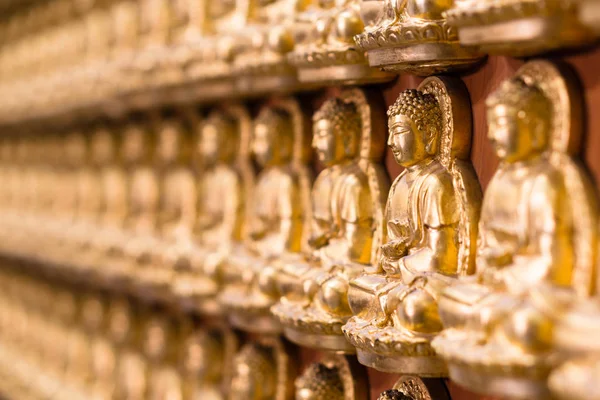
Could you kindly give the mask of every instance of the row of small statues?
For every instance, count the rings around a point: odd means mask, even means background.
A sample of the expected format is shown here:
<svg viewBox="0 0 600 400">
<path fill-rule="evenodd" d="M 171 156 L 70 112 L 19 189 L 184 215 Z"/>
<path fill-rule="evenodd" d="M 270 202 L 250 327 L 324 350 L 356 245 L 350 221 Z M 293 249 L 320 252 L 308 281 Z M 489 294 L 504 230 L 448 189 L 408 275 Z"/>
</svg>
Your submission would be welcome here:
<svg viewBox="0 0 600 400">
<path fill-rule="evenodd" d="M 276 395 L 255 387 L 261 370 L 249 369 L 244 386 L 247 399 L 283 399 L 290 394 L 280 335 L 301 346 L 356 356 L 361 364 L 383 371 L 418 377 L 449 377 L 459 384 L 480 393 L 519 398 L 549 398 L 549 387 L 562 399 L 598 399 L 587 383 L 596 380 L 600 355 L 596 339 L 600 302 L 595 298 L 599 215 L 594 187 L 576 158 L 583 131 L 583 107 L 569 70 L 546 61 L 530 61 L 487 98 L 488 136 L 501 163 L 483 194 L 470 160 L 471 108 L 468 93 L 459 78 L 427 77 L 417 88 L 402 92 L 385 117 L 377 92 L 354 88 L 326 100 L 309 122 L 300 103 L 291 97 L 268 100 L 254 119 L 242 105 L 220 105 L 201 118 L 194 109 L 130 121 L 120 134 L 99 128 L 91 133 L 7 138 L 2 145 L 0 172 L 4 186 L 0 232 L 2 254 L 62 279 L 117 292 L 211 318 L 225 316 L 234 328 L 275 340 Z M 300 399 L 359 399 L 362 387 L 347 360 L 336 358 L 341 385 L 336 396 L 309 389 L 297 391 Z M 382 164 L 387 136 L 387 146 L 403 170 L 392 184 Z M 313 151 L 323 169 L 312 179 L 311 162 Z M 313 378 L 300 377 L 295 386 L 315 384 Z M 597 354 L 591 361 L 577 358 Z"/>
<path fill-rule="evenodd" d="M 5 124 L 52 117 L 84 118 L 99 112 L 114 113 L 116 109 L 141 107 L 149 103 L 174 102 L 189 98 L 203 101 L 276 92 L 294 92 L 331 84 L 363 84 L 387 81 L 404 72 L 426 76 L 468 70 L 480 64 L 487 54 L 529 56 L 562 48 L 587 45 L 596 40 L 600 18 L 599 0 L 225 0 L 216 2 L 205 0 L 53 0 L 15 8 L 0 24 L 0 86 L 4 95 L 0 101 L 0 122 Z"/>
</svg>

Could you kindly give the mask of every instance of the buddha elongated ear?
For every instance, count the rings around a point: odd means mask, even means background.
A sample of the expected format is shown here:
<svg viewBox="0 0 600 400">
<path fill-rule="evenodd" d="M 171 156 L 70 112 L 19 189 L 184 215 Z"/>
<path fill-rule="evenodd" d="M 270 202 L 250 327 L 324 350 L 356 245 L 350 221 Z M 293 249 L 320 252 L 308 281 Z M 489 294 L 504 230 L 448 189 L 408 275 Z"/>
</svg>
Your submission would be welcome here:
<svg viewBox="0 0 600 400">
<path fill-rule="evenodd" d="M 437 127 L 433 126 L 426 128 L 428 129 L 428 133 L 426 136 L 426 141 L 425 139 L 426 144 L 425 149 L 428 154 L 433 155 L 437 154 L 438 150 L 438 140 L 437 140 L 440 132 L 438 131 Z"/>
</svg>

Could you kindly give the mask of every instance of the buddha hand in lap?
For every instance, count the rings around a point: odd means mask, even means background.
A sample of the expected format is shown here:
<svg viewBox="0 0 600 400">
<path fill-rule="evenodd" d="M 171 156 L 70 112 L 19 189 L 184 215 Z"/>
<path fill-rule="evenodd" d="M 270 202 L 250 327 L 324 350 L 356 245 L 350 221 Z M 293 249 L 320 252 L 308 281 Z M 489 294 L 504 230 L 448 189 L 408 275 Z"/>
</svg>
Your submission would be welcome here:
<svg viewBox="0 0 600 400">
<path fill-rule="evenodd" d="M 497 379 L 520 383 L 511 387 L 516 397 L 548 396 L 545 380 L 556 359 L 553 353 L 553 332 L 573 298 L 586 295 L 590 291 L 596 239 L 596 207 L 583 172 L 567 152 L 572 150 L 557 144 L 566 134 L 557 127 L 569 127 L 572 110 L 556 92 L 566 90 L 565 80 L 550 63 L 532 62 L 524 66 L 517 76 L 507 81 L 487 100 L 489 137 L 501 162 L 485 193 L 479 229 L 480 241 L 477 258 L 478 274 L 476 279 L 449 287 L 440 298 L 440 311 L 446 330 L 436 339 L 435 348 L 461 374 L 453 377 L 472 389 L 493 394 L 495 385 L 482 387 L 480 382 Z"/>
<path fill-rule="evenodd" d="M 291 114 L 282 109 L 271 107 L 264 109 L 255 120 L 252 142 L 252 150 L 255 158 L 262 168 L 256 182 L 250 204 L 249 224 L 250 238 L 245 244 L 236 246 L 225 262 L 224 272 L 225 290 L 219 300 L 231 312 L 233 323 L 243 328 L 253 327 L 260 330 L 263 324 L 255 322 L 264 316 L 264 329 L 274 329 L 278 326 L 269 313 L 269 308 L 279 298 L 275 283 L 275 264 L 281 255 L 298 253 L 302 248 L 304 229 L 304 217 L 306 209 L 304 190 L 307 173 L 304 166 L 294 161 L 294 128 Z M 256 317 L 253 322 L 246 318 L 251 314 Z"/>
<path fill-rule="evenodd" d="M 471 228 L 477 225 L 462 208 L 471 207 L 471 214 L 478 214 L 481 191 L 469 163 L 464 163 L 451 153 L 449 159 L 442 155 L 441 146 L 448 146 L 454 134 L 447 125 L 441 103 L 451 101 L 443 92 L 432 93 L 430 87 L 442 83 L 432 78 L 416 90 L 408 90 L 402 93 L 388 112 L 390 133 L 388 143 L 396 160 L 404 169 L 392 185 L 386 209 L 388 242 L 381 247 L 380 265 L 382 272 L 361 276 L 350 283 L 349 302 L 354 316 L 343 328 L 347 338 L 358 348 L 360 361 L 369 366 L 392 372 L 432 375 L 439 375 L 445 373 L 438 360 L 420 370 L 412 370 L 405 357 L 433 358 L 434 353 L 429 344 L 432 337 L 443 329 L 437 303 L 441 291 L 463 272 L 468 270 L 468 261 L 459 257 L 462 241 L 470 242 L 473 238 L 463 235 L 464 226 Z M 466 180 L 467 194 L 459 184 Z M 465 196 L 472 200 L 468 205 Z"/>
<path fill-rule="evenodd" d="M 327 101 L 314 116 L 313 146 L 320 160 L 326 167 L 317 178 L 312 191 L 313 225 L 311 244 L 313 253 L 305 259 L 287 263 L 278 276 L 278 282 L 283 298 L 272 310 L 284 325 L 289 338 L 304 345 L 350 351 L 341 334 L 340 327 L 351 314 L 347 298 L 348 282 L 360 274 L 371 263 L 376 211 L 380 200 L 374 192 L 373 187 L 388 187 L 387 177 L 371 159 L 362 159 L 364 133 L 363 112 L 370 105 L 340 98 L 334 98 Z M 315 334 L 320 338 L 326 340 L 316 340 Z"/>
</svg>

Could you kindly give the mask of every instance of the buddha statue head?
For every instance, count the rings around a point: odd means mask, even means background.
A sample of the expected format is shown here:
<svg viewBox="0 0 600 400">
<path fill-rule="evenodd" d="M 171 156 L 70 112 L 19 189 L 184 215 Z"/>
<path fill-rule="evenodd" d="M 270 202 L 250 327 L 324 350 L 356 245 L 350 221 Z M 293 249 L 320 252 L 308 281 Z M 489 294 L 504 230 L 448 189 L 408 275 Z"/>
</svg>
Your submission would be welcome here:
<svg viewBox="0 0 600 400">
<path fill-rule="evenodd" d="M 328 366 L 322 363 L 314 363 L 308 367 L 301 377 L 296 380 L 296 400 L 341 400 L 345 399 L 344 385 L 337 366 Z"/>
<path fill-rule="evenodd" d="M 405 394 L 398 390 L 392 389 L 393 390 L 388 390 L 380 394 L 380 395 L 377 400 L 412 400 L 413 398 Z"/>
<path fill-rule="evenodd" d="M 118 344 L 124 344 L 130 338 L 133 328 L 133 319 L 131 306 L 128 301 L 121 299 L 116 299 L 110 302 L 108 320 L 110 335 L 113 341 Z"/>
<path fill-rule="evenodd" d="M 118 155 L 117 142 L 116 138 L 110 130 L 105 127 L 100 127 L 94 132 L 91 141 L 92 157 L 94 164 L 101 166 L 109 164 L 116 161 Z"/>
<path fill-rule="evenodd" d="M 157 148 L 156 154 L 158 163 L 163 166 L 171 165 L 182 160 L 185 146 L 183 145 L 184 135 L 183 126 L 175 121 L 171 120 L 167 120 L 160 125 L 158 133 Z"/>
<path fill-rule="evenodd" d="M 183 347 L 182 367 L 185 373 L 199 378 L 203 381 L 210 382 L 217 382 L 222 378 L 224 362 L 223 355 L 224 345 L 221 337 L 216 333 L 195 328 L 190 331 L 185 339 Z"/>
<path fill-rule="evenodd" d="M 291 116 L 285 112 L 267 107 L 262 110 L 254 123 L 251 148 L 257 163 L 263 167 L 285 164 L 291 160 L 293 152 L 293 126 Z"/>
<path fill-rule="evenodd" d="M 128 165 L 132 165 L 149 160 L 151 153 L 150 139 L 147 135 L 147 133 L 139 123 L 131 123 L 124 129 L 123 150 L 123 156 Z"/>
<path fill-rule="evenodd" d="M 408 168 L 434 156 L 438 153 L 440 138 L 442 131 L 442 114 L 437 100 L 434 95 L 411 89 L 402 92 L 397 100 L 388 110 L 389 135 L 388 144 L 397 163 L 402 166 Z"/>
<path fill-rule="evenodd" d="M 489 126 L 488 136 L 499 158 L 507 163 L 513 163 L 532 158 L 548 149 L 550 142 L 549 136 L 552 128 L 552 104 L 540 89 L 535 86 L 527 85 L 521 78 L 513 78 L 503 83 L 498 90 L 489 97 L 486 102 L 487 110 L 487 118 Z"/>
<path fill-rule="evenodd" d="M 274 355 L 271 350 L 266 347 L 256 344 L 249 344 L 244 347 L 236 356 L 234 360 L 234 369 L 230 395 L 230 400 L 258 400 L 275 398 L 277 390 L 277 378 L 276 361 Z"/>
<path fill-rule="evenodd" d="M 151 317 L 146 326 L 144 338 L 144 353 L 151 361 L 158 361 L 163 359 L 167 354 L 167 348 L 169 345 L 169 330 L 170 328 L 168 319 L 164 316 L 156 315 Z"/>
<path fill-rule="evenodd" d="M 224 114 L 215 112 L 211 114 L 205 122 L 199 127 L 198 144 L 198 153 L 200 160 L 204 165 L 209 166 L 222 162 L 227 163 L 232 162 L 235 156 L 237 144 L 238 130 L 236 122 Z"/>
<path fill-rule="evenodd" d="M 338 98 L 331 98 L 325 102 L 321 108 L 316 112 L 313 118 L 314 125 L 313 132 L 313 140 L 312 145 L 316 152 L 320 162 L 327 167 L 355 158 L 358 154 L 361 135 L 362 125 L 361 117 L 355 104 L 350 102 L 345 102 Z"/>
</svg>

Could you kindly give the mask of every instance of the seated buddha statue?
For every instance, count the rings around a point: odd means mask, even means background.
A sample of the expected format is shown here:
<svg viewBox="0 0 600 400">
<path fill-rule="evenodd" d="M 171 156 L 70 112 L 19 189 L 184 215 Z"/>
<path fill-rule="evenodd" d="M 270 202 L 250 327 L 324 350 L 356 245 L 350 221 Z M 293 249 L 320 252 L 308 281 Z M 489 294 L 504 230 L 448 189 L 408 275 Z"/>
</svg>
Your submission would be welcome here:
<svg viewBox="0 0 600 400">
<path fill-rule="evenodd" d="M 300 376 L 294 381 L 295 391 L 295 398 L 298 400 L 334 400 L 357 399 L 368 398 L 367 393 L 366 370 L 362 369 L 356 362 L 340 355 L 330 355 L 319 362 L 314 363 L 308 366 Z"/>
<path fill-rule="evenodd" d="M 314 116 L 313 147 L 325 168 L 316 179 L 311 195 L 312 209 L 311 251 L 305 256 L 290 260 L 284 260 L 275 280 L 282 296 L 281 300 L 271 310 L 284 326 L 284 332 L 289 339 L 302 345 L 326 349 L 352 352 L 354 348 L 347 343 L 341 331 L 341 327 L 351 315 L 347 297 L 348 283 L 372 265 L 381 235 L 384 197 L 389 187 L 388 178 L 379 163 L 383 152 L 383 132 L 375 121 L 383 121 L 382 117 L 371 115 L 377 110 L 366 93 L 358 90 L 344 91 L 340 97 L 329 99 Z"/>
<path fill-rule="evenodd" d="M 187 240 L 191 235 L 194 222 L 196 218 L 197 196 L 195 177 L 189 162 L 189 147 L 187 141 L 187 134 L 183 125 L 177 122 L 166 120 L 161 126 L 158 133 L 157 156 L 157 166 L 159 193 L 157 209 L 157 229 L 154 235 L 144 242 L 138 255 L 138 262 L 141 267 L 139 271 L 142 286 L 147 286 L 144 290 L 153 289 L 163 292 L 170 287 L 171 281 L 175 272 L 171 265 L 166 265 L 164 261 L 170 248 L 180 240 Z"/>
<path fill-rule="evenodd" d="M 123 151 L 127 179 L 127 213 L 122 231 L 116 235 L 109 248 L 104 267 L 108 279 L 116 278 L 119 282 L 123 278 L 127 279 L 132 276 L 139 259 L 148 259 L 149 250 L 155 242 L 158 206 L 159 200 L 159 183 L 157 174 L 151 163 L 153 150 L 151 132 L 146 131 L 142 126 L 136 123 L 132 123 L 124 130 Z"/>
<path fill-rule="evenodd" d="M 429 1 L 415 0 L 379 0 L 362 6 L 373 8 L 373 3 L 379 3 L 380 13 L 380 19 L 367 27 L 355 37 L 358 47 L 367 53 L 370 66 L 394 72 L 406 72 L 426 76 L 452 71 L 467 69 L 479 63 L 483 56 L 475 50 L 462 47 L 459 41 L 457 30 L 449 26 L 445 18 L 445 12 L 453 6 L 455 0 L 433 0 Z"/>
<path fill-rule="evenodd" d="M 357 46 L 354 40 L 355 35 L 362 33 L 366 26 L 373 23 L 376 16 L 371 13 L 367 13 L 361 16 L 361 1 L 353 0 L 316 0 L 313 5 L 297 15 L 296 24 L 295 46 L 288 56 L 290 64 L 298 69 L 299 80 L 304 83 L 331 82 L 351 84 L 386 81 L 392 79 L 393 75 L 370 67 L 364 51 Z"/>
<path fill-rule="evenodd" d="M 228 400 L 260 400 L 293 398 L 292 383 L 288 380 L 295 375 L 296 371 L 293 356 L 282 340 L 263 336 L 256 341 L 245 344 L 233 358 L 232 372 Z"/>
<path fill-rule="evenodd" d="M 172 282 L 172 291 L 189 307 L 204 314 L 217 312 L 218 308 L 216 297 L 222 287 L 224 262 L 231 250 L 246 237 L 244 228 L 246 203 L 244 195 L 249 194 L 253 179 L 253 172 L 248 158 L 249 132 L 250 118 L 245 109 L 232 109 L 226 110 L 216 110 L 200 125 L 197 139 L 198 159 L 202 166 L 198 184 L 198 203 L 196 220 L 193 225 L 192 235 L 173 244 L 168 253 L 165 262 L 177 271 Z"/>
<path fill-rule="evenodd" d="M 475 278 L 447 287 L 438 300 L 441 319 L 446 329 L 432 342 L 436 352 L 448 362 L 451 378 L 469 389 L 487 394 L 526 398 L 548 398 L 546 379 L 558 360 L 554 344 L 558 328 L 565 319 L 566 311 L 575 299 L 588 297 L 594 284 L 597 238 L 597 204 L 587 177 L 573 157 L 577 149 L 581 126 L 581 107 L 569 75 L 549 62 L 534 61 L 526 64 L 487 99 L 488 136 L 500 160 L 500 164 L 484 195 L 479 228 L 479 244 L 477 254 L 477 273 Z"/>
<path fill-rule="evenodd" d="M 278 300 L 278 294 L 272 279 L 272 271 L 270 267 L 284 254 L 299 253 L 303 248 L 305 228 L 305 217 L 309 208 L 306 200 L 310 185 L 310 175 L 306 166 L 295 150 L 297 146 L 302 146 L 304 142 L 303 127 L 295 127 L 291 114 L 284 109 L 272 106 L 263 109 L 254 122 L 251 146 L 254 158 L 262 168 L 256 179 L 249 206 L 248 227 L 250 238 L 244 245 L 234 247 L 224 266 L 225 288 L 218 300 L 227 309 L 233 324 L 243 329 L 263 331 L 277 331 L 279 327 L 278 322 L 272 317 L 268 309 Z"/>
<path fill-rule="evenodd" d="M 180 365 L 182 380 L 182 398 L 186 400 L 224 400 L 223 387 L 225 374 L 227 341 L 222 331 L 216 330 L 206 330 L 199 327 L 197 321 L 191 321 L 191 325 L 182 342 L 183 347 Z"/>
<path fill-rule="evenodd" d="M 148 391 L 148 364 L 143 352 L 145 315 L 132 303 L 124 298 L 116 297 L 109 303 L 109 333 L 116 357 L 116 371 L 113 381 L 115 385 L 115 399 L 146 400 Z"/>
<path fill-rule="evenodd" d="M 164 314 L 160 311 L 152 311 L 152 315 L 150 316 L 144 329 L 144 339 L 143 347 L 148 367 L 147 374 L 148 383 L 146 395 L 148 400 L 182 399 L 182 383 L 180 373 L 178 369 L 178 350 L 179 337 L 174 318 Z"/>
<path fill-rule="evenodd" d="M 452 107 L 461 107 L 469 111 L 468 94 L 460 82 L 430 77 L 416 89 L 403 91 L 388 112 L 389 135 L 388 144 L 397 163 L 404 168 L 391 187 L 386 208 L 387 241 L 381 248 L 380 271 L 362 276 L 351 282 L 348 297 L 353 316 L 343 328 L 347 338 L 357 349 L 360 363 L 386 371 L 412 375 L 441 376 L 447 373 L 443 360 L 435 358 L 429 342 L 443 329 L 438 311 L 437 299 L 444 287 L 452 283 L 455 278 L 474 270 L 474 252 L 478 218 L 481 205 L 481 190 L 469 159 L 470 135 L 470 117 L 452 115 Z"/>
<path fill-rule="evenodd" d="M 92 139 L 92 150 L 93 162 L 97 165 L 98 171 L 97 184 L 99 188 L 99 214 L 94 225 L 94 234 L 88 237 L 78 263 L 83 268 L 94 274 L 101 274 L 103 262 L 109 249 L 120 239 L 127 213 L 127 177 L 126 172 L 121 162 L 120 146 L 115 133 L 107 128 L 101 128 L 94 135 Z"/>
</svg>

